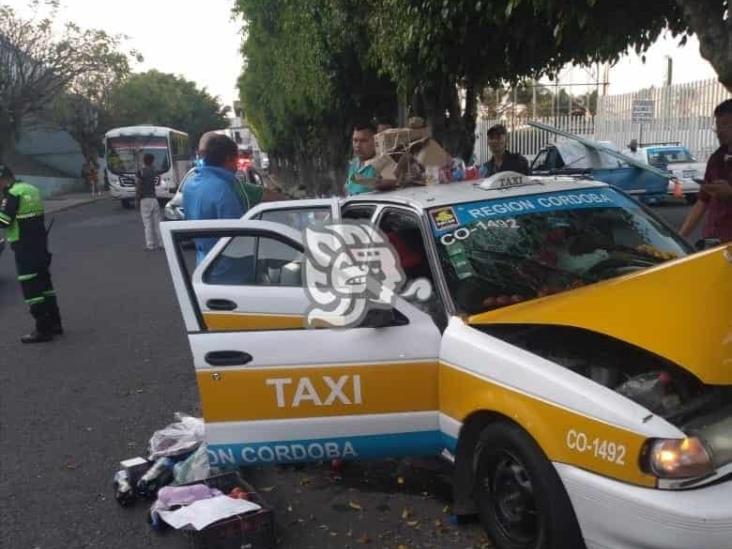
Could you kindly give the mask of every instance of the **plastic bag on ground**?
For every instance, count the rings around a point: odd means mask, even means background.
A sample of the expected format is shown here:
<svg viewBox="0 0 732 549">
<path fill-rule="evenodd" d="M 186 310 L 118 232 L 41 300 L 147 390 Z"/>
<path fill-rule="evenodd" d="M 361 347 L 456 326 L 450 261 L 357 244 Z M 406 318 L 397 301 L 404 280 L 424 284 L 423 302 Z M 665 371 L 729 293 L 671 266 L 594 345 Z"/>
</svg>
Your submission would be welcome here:
<svg viewBox="0 0 732 549">
<path fill-rule="evenodd" d="M 178 485 L 191 483 L 203 480 L 210 476 L 210 469 L 206 443 L 202 443 L 190 456 L 183 461 L 176 463 L 174 470 L 174 483 Z"/>
<path fill-rule="evenodd" d="M 205 427 L 202 418 L 196 418 L 180 412 L 176 412 L 175 417 L 177 421 L 160 430 L 156 431 L 151 438 L 149 443 L 150 451 L 150 460 L 156 460 L 161 457 L 173 457 L 191 452 L 197 448 L 204 440 L 205 436 Z"/>
</svg>

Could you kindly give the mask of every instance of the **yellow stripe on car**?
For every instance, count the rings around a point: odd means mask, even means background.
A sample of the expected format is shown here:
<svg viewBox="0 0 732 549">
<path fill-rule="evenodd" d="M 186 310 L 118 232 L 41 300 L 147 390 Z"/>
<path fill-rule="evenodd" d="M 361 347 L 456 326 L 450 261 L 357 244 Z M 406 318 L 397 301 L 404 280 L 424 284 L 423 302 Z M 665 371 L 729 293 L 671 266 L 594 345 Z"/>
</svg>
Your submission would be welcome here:
<svg viewBox="0 0 732 549">
<path fill-rule="evenodd" d="M 607 476 L 639 485 L 653 487 L 656 483 L 656 478 L 640 470 L 638 460 L 645 436 L 615 427 L 541 399 L 479 377 L 457 367 L 442 363 L 440 369 L 440 388 L 439 392 L 440 412 L 462 422 L 474 412 L 483 411 L 497 412 L 516 422 L 532 436 L 550 460 L 577 466 Z"/>
<path fill-rule="evenodd" d="M 303 315 L 253 314 L 210 312 L 203 312 L 204 322 L 208 330 L 215 331 L 246 331 L 269 330 L 292 329 L 303 329 L 305 326 L 305 318 Z"/>
<path fill-rule="evenodd" d="M 213 422 L 301 418 L 437 410 L 438 370 L 436 361 L 333 366 L 302 366 L 251 368 L 227 371 L 215 370 L 198 370 L 197 379 L 206 422 Z"/>
</svg>

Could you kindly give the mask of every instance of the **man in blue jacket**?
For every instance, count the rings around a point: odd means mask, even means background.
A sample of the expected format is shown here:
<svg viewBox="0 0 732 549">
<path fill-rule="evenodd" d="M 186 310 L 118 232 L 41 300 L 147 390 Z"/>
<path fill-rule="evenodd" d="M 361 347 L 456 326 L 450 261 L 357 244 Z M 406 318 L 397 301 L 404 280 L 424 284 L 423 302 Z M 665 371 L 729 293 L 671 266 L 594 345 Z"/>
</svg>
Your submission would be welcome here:
<svg viewBox="0 0 732 549">
<path fill-rule="evenodd" d="M 198 168 L 198 173 L 185 185 L 183 193 L 183 204 L 186 220 L 227 219 L 239 219 L 251 208 L 263 201 L 284 200 L 285 196 L 260 186 L 240 181 L 236 176 L 237 168 L 238 148 L 235 142 L 227 136 L 209 132 L 202 137 L 199 148 L 204 164 Z M 201 262 L 216 243 L 218 238 L 200 238 L 196 240 L 197 263 Z"/>
</svg>

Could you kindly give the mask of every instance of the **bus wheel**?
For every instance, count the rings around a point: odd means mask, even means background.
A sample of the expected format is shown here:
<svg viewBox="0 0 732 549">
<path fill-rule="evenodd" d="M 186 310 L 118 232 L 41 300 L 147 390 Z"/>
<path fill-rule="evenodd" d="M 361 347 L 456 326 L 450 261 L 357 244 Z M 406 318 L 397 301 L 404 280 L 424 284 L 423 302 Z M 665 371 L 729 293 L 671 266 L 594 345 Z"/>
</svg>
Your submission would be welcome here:
<svg viewBox="0 0 732 549">
<path fill-rule="evenodd" d="M 506 422 L 491 424 L 483 430 L 477 449 L 475 493 L 475 500 L 481 522 L 488 535 L 499 549 L 579 549 L 585 547 L 571 503 L 562 483 L 554 468 L 533 439 L 517 425 Z"/>
<path fill-rule="evenodd" d="M 130 199 L 122 199 L 121 202 L 123 208 L 128 209 L 134 209 L 134 200 Z"/>
</svg>

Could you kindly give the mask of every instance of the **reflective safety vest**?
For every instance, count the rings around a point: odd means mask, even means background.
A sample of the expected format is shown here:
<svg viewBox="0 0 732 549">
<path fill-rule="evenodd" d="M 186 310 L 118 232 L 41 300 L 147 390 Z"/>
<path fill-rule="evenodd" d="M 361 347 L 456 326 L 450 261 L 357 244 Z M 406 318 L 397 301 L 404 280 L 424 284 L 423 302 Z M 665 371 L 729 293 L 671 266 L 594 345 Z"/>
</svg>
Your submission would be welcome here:
<svg viewBox="0 0 732 549">
<path fill-rule="evenodd" d="M 9 243 L 14 243 L 22 240 L 45 236 L 44 208 L 40 191 L 35 186 L 17 181 L 4 191 L 0 205 L 0 228 L 6 227 L 6 236 Z"/>
</svg>

